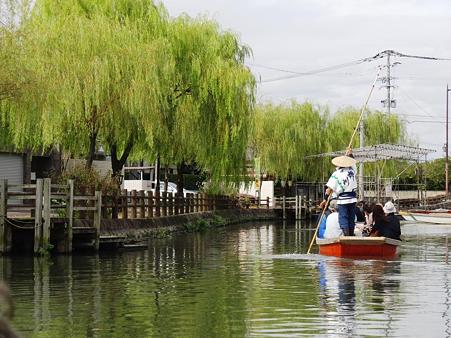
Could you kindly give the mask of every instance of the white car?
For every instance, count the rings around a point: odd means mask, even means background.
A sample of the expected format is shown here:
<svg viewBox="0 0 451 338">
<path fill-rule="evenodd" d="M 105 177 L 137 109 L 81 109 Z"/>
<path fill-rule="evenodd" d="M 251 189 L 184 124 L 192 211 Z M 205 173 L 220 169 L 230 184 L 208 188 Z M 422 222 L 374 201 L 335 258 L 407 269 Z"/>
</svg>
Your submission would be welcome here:
<svg viewBox="0 0 451 338">
<path fill-rule="evenodd" d="M 169 193 L 176 194 L 177 192 L 177 186 L 176 184 L 172 182 L 168 182 L 167 191 Z M 197 191 L 183 189 L 183 193 L 185 197 L 188 193 L 192 194 L 196 194 L 199 192 Z M 164 182 L 160 182 L 160 193 L 164 191 Z M 155 189 L 150 189 L 154 192 L 155 192 Z"/>
</svg>

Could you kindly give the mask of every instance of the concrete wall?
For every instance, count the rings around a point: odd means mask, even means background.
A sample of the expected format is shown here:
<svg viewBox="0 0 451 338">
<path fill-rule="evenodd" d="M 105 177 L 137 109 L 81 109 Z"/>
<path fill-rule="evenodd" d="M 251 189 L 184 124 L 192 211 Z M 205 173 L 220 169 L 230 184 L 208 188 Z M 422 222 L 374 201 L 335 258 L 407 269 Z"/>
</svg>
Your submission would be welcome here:
<svg viewBox="0 0 451 338">
<path fill-rule="evenodd" d="M 274 202 L 274 181 L 262 181 L 261 184 L 261 203 L 262 205 L 266 205 L 265 199 L 266 200 L 268 196 L 270 200 L 270 207 L 272 207 Z M 241 184 L 239 191 L 240 194 L 252 196 L 257 198 L 259 189 L 256 186 L 255 182 L 251 182 L 249 186 L 249 187 L 246 188 L 244 184 Z"/>
</svg>

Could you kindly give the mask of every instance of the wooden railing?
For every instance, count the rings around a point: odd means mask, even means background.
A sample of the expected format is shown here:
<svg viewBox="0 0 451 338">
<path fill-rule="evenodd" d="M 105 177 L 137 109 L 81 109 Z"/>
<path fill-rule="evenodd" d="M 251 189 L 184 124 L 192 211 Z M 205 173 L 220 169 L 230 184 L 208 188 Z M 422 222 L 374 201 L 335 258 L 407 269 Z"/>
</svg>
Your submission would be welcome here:
<svg viewBox="0 0 451 338">
<path fill-rule="evenodd" d="M 72 252 L 72 240 L 74 231 L 83 232 L 89 231 L 96 233 L 94 247 L 98 249 L 101 218 L 143 219 L 234 208 L 269 208 L 271 202 L 269 198 L 262 201 L 246 197 L 234 198 L 222 195 L 188 194 L 181 196 L 165 192 L 156 195 L 151 191 L 123 191 L 118 195 L 102 195 L 102 192 L 79 188 L 83 193 L 76 193 L 73 180 L 68 180 L 66 184 L 52 184 L 50 178 L 38 179 L 35 184 L 15 185 L 8 184 L 8 180 L 0 179 L 0 252 L 8 252 L 10 249 L 13 227 L 21 227 L 34 230 L 34 251 L 38 252 L 42 249 L 46 250 L 50 243 L 50 232 L 53 228 L 63 226 L 60 230 L 64 233 L 65 239 L 63 252 Z M 82 220 L 77 228 L 73 228 L 77 219 Z M 83 220 L 93 220 L 88 223 Z"/>
<path fill-rule="evenodd" d="M 8 180 L 0 179 L 0 252 L 6 252 L 10 251 L 11 239 L 12 234 L 11 227 L 21 228 L 34 229 L 34 252 L 37 253 L 42 249 L 46 250 L 49 246 L 50 242 L 50 233 L 52 220 L 62 219 L 66 227 L 65 232 L 67 236 L 67 246 L 66 251 L 71 252 L 74 218 L 80 215 L 90 217 L 83 213 L 89 211 L 93 212 L 93 220 L 94 227 L 99 234 L 100 230 L 101 192 L 96 192 L 94 196 L 76 196 L 74 193 L 74 184 L 73 180 L 69 180 L 67 184 L 52 184 L 50 178 L 37 179 L 36 184 L 14 185 L 8 184 Z M 98 249 L 98 236 L 96 236 L 96 241 L 95 245 Z"/>
<path fill-rule="evenodd" d="M 238 201 L 227 196 L 215 195 L 214 196 L 203 194 L 187 194 L 183 196 L 165 192 L 161 192 L 161 194 L 155 194 L 151 191 L 136 191 L 134 190 L 129 192 L 124 190 L 119 196 L 107 195 L 102 196 L 102 218 L 113 218 L 115 217 L 125 219 L 141 219 L 164 216 L 168 216 L 198 212 L 226 209 L 234 208 L 238 206 Z"/>
</svg>

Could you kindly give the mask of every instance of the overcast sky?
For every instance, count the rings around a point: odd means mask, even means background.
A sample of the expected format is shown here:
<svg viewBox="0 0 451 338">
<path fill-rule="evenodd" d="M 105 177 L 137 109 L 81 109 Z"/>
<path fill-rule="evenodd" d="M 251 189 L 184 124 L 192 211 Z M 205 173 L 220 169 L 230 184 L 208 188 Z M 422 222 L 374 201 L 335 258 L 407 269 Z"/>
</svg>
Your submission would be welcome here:
<svg viewBox="0 0 451 338">
<path fill-rule="evenodd" d="M 257 77 L 263 82 L 259 84 L 257 96 L 259 102 L 271 101 L 276 103 L 285 102 L 293 98 L 301 102 L 306 100 L 322 105 L 328 105 L 333 112 L 341 107 L 352 105 L 358 107 L 362 106 L 377 72 L 377 66 L 386 63 L 385 59 L 315 75 L 264 83 L 265 80 L 281 77 L 289 74 L 257 67 L 259 65 L 300 72 L 341 64 L 371 56 L 389 48 L 402 53 L 447 58 L 451 58 L 451 1 L 447 0 L 264 0 L 163 0 L 172 17 L 184 12 L 192 16 L 205 15 L 216 20 L 224 29 L 234 31 L 240 35 L 243 42 L 251 47 L 254 55 L 248 62 Z M 442 157 L 445 138 L 446 84 L 451 82 L 451 61 L 436 61 L 396 58 L 401 64 L 393 68 L 395 80 L 394 97 L 397 101 L 397 108 L 392 110 L 406 120 L 409 134 L 418 140 L 420 146 L 437 150 L 431 157 Z M 383 109 L 381 102 L 387 94 L 379 82 L 369 104 L 371 109 Z"/>
</svg>

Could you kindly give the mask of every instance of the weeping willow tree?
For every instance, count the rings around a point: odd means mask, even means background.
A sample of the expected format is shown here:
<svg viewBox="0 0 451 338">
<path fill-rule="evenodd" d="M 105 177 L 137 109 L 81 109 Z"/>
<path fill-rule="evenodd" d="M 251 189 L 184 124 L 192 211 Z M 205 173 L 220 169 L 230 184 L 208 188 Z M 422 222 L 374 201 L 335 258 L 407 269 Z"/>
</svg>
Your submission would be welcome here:
<svg viewBox="0 0 451 338">
<path fill-rule="evenodd" d="M 354 109 L 341 110 L 330 117 L 327 110 L 312 106 L 308 103 L 300 104 L 293 101 L 289 104 L 275 106 L 270 104 L 259 106 L 257 115 L 255 137 L 253 147 L 260 160 L 262 170 L 272 175 L 282 178 L 294 177 L 305 180 L 317 180 L 323 177 L 324 172 L 329 172 L 332 168 L 329 159 L 312 156 L 326 152 L 344 150 L 349 144 L 351 136 L 358 121 L 360 112 Z M 396 115 L 389 115 L 376 111 L 367 113 L 364 120 L 366 145 L 372 145 L 382 143 L 403 143 L 407 141 L 404 125 Z M 388 174 L 397 169 L 398 163 L 391 163 L 384 166 L 384 173 Z M 359 138 L 357 134 L 353 142 L 353 147 L 359 147 Z M 381 169 L 372 164 L 368 166 L 370 172 Z"/>
<path fill-rule="evenodd" d="M 369 111 L 364 116 L 365 145 L 368 146 L 384 143 L 395 144 L 404 144 L 409 142 L 403 121 L 397 115 L 393 114 L 389 115 L 379 111 Z M 346 149 L 354 129 L 358 121 L 361 112 L 352 108 L 348 109 L 339 111 L 329 121 L 326 133 L 329 146 L 327 151 L 336 151 Z M 398 161 L 385 161 L 378 163 L 368 163 L 365 167 L 365 175 L 382 175 L 391 176 L 397 173 L 404 164 Z M 353 147 L 359 147 L 359 135 L 357 134 L 353 142 Z"/>
<path fill-rule="evenodd" d="M 158 69 L 164 61 L 164 44 L 157 39 L 149 39 L 161 22 L 160 8 L 155 6 L 150 1 L 122 0 L 100 0 L 95 2 L 79 0 L 40 0 L 35 3 L 30 17 L 24 25 L 26 32 L 25 46 L 36 70 L 48 82 L 45 100 L 34 112 L 34 117 L 28 112 L 29 119 L 40 121 L 39 127 L 42 131 L 42 142 L 44 146 L 50 146 L 56 143 L 61 145 L 63 149 L 75 154 L 87 154 L 87 167 L 91 167 L 97 144 L 110 144 L 117 152 L 119 148 L 125 152 L 131 152 L 129 143 L 133 143 L 141 137 L 139 125 L 135 118 L 144 111 L 150 120 L 158 105 L 159 89 Z M 155 25 L 153 29 L 142 30 L 139 20 L 152 21 Z"/>
<path fill-rule="evenodd" d="M 327 112 L 309 103 L 300 104 L 292 100 L 290 104 L 276 105 L 268 104 L 259 106 L 257 110 L 255 136 L 253 147 L 256 155 L 260 160 L 261 170 L 283 179 L 290 177 L 302 178 L 306 180 L 318 178 L 321 173 L 322 159 L 307 158 L 308 156 L 322 153 L 328 145 L 324 136 L 324 132 L 327 121 Z"/>
<path fill-rule="evenodd" d="M 181 164 L 195 162 L 199 167 L 209 172 L 212 179 L 216 181 L 236 181 L 245 170 L 245 155 L 253 119 L 253 109 L 255 80 L 248 68 L 244 66 L 244 59 L 250 52 L 248 48 L 241 45 L 237 36 L 229 32 L 222 32 L 217 24 L 213 21 L 202 18 L 192 19 L 186 16 L 182 16 L 171 21 L 166 37 L 170 47 L 165 70 L 161 72 L 161 89 L 160 108 L 156 119 L 149 119 L 142 115 L 143 127 L 153 150 L 164 163 L 177 163 L 180 172 Z M 182 192 L 183 180 L 179 174 L 178 191 Z"/>
<path fill-rule="evenodd" d="M 25 103 L 24 94 L 31 92 L 36 92 L 42 85 L 30 66 L 22 49 L 21 42 L 24 33 L 18 24 L 27 13 L 29 8 L 29 1 L 5 0 L 0 3 L 0 147 L 3 149 L 21 149 L 37 140 L 31 137 L 32 133 L 27 133 L 25 142 L 19 144 L 14 130 L 15 121 L 22 130 L 34 126 L 29 121 L 21 119 L 16 119 L 12 112 L 18 101 Z"/>
<path fill-rule="evenodd" d="M 44 146 L 60 145 L 62 149 L 76 155 L 87 154 L 87 167 L 91 166 L 97 145 L 101 145 L 111 152 L 113 173 L 119 172 L 127 158 L 151 160 L 159 156 L 167 163 L 195 162 L 210 173 L 214 180 L 240 176 L 244 170 L 247 141 L 252 125 L 255 81 L 250 71 L 244 65 L 244 59 L 251 51 L 242 45 L 235 34 L 223 32 L 215 22 L 202 18 L 192 19 L 186 16 L 170 20 L 164 7 L 147 0 L 37 0 L 28 19 L 21 25 L 27 33 L 23 43 L 31 66 L 46 84 L 42 100 L 35 100 L 34 92 L 29 94 L 30 101 L 37 103 L 31 110 L 19 105 L 12 115 L 16 127 L 21 120 L 30 121 L 39 131 L 40 143 Z M 25 142 L 27 127 L 15 132 L 16 142 Z"/>
</svg>

